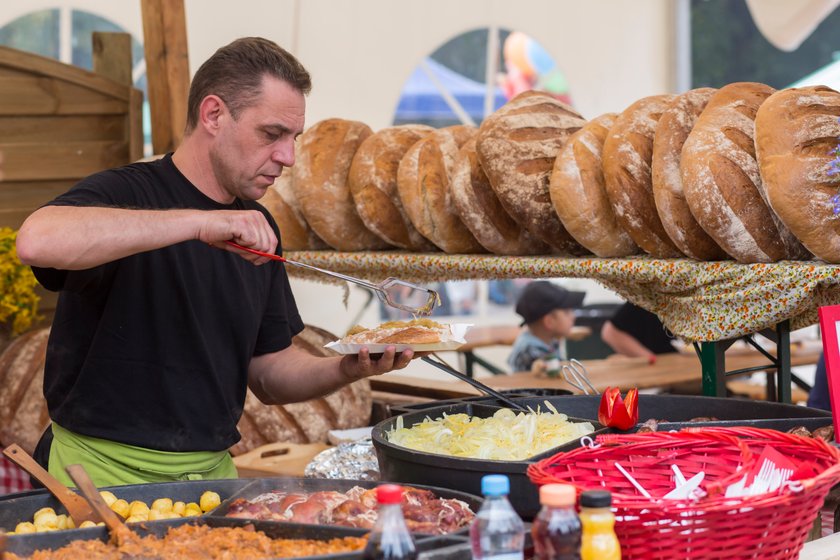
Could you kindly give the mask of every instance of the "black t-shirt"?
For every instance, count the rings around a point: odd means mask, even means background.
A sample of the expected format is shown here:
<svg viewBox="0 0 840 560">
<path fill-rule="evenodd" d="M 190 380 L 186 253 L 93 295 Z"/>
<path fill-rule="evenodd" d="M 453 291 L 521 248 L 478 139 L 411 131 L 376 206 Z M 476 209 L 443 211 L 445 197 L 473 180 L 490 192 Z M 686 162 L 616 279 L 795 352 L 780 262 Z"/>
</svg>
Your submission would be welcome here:
<svg viewBox="0 0 840 560">
<path fill-rule="evenodd" d="M 252 356 L 283 350 L 303 328 L 283 265 L 272 262 L 257 267 L 234 254 L 194 240 L 126 257 L 88 270 L 72 271 L 32 268 L 43 286 L 60 293 L 47 351 L 44 390 L 52 420 L 77 433 L 165 451 L 225 450 L 240 439 L 236 426 L 243 409 L 247 386 L 247 369 Z M 256 202 L 237 200 L 228 206 L 212 201 L 190 183 L 167 156 L 159 161 L 134 164 L 90 176 L 49 204 L 69 206 L 107 206 L 144 209 L 259 210 L 267 217 L 279 238 L 279 230 L 268 212 Z"/>
<path fill-rule="evenodd" d="M 626 301 L 610 320 L 615 327 L 631 335 L 654 354 L 660 354 L 676 352 L 676 348 L 671 343 L 672 339 L 668 335 L 663 324 L 658 316 L 646 310 Z"/>
</svg>

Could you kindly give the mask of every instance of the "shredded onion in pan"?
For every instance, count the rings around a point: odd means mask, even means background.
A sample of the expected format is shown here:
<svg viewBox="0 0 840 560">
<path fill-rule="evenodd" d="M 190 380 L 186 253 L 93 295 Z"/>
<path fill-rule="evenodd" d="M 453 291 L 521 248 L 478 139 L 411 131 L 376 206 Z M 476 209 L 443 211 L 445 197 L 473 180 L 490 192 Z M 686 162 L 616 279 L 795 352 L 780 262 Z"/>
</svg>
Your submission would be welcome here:
<svg viewBox="0 0 840 560">
<path fill-rule="evenodd" d="M 558 412 L 549 402 L 545 401 L 548 412 L 543 412 L 539 409 L 528 412 L 516 412 L 506 408 L 500 409 L 488 418 L 472 417 L 464 413 L 448 415 L 433 420 L 428 417 L 410 428 L 405 428 L 402 417 L 398 417 L 394 429 L 388 432 L 388 439 L 391 443 L 419 451 L 459 457 L 508 461 L 523 460 L 593 432 L 595 427 L 589 422 L 568 422 L 568 416 Z"/>
</svg>

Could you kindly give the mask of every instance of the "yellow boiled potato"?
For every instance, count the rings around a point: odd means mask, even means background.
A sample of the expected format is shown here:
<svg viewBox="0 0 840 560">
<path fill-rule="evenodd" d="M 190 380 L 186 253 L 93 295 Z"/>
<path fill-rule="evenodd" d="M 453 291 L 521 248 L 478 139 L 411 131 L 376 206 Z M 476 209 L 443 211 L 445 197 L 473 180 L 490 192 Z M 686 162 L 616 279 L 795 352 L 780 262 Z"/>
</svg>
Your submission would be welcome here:
<svg viewBox="0 0 840 560">
<path fill-rule="evenodd" d="M 17 534 L 21 534 L 32 533 L 36 532 L 36 528 L 34 524 L 30 522 L 21 522 L 16 525 L 14 533 Z"/>
<path fill-rule="evenodd" d="M 96 523 L 90 520 L 87 520 L 82 522 L 79 526 L 79 528 L 83 528 L 96 527 L 97 525 Z"/>
<path fill-rule="evenodd" d="M 173 503 L 172 512 L 178 515 L 179 516 L 183 516 L 186 508 L 186 504 L 182 501 L 178 501 Z"/>
<path fill-rule="evenodd" d="M 123 499 L 118 499 L 110 506 L 113 511 L 118 514 L 124 518 L 128 518 L 129 514 L 130 507 L 127 501 Z"/>
<path fill-rule="evenodd" d="M 151 509 L 149 512 L 148 520 L 150 521 L 154 521 L 164 519 L 165 512 L 155 509 Z"/>
<path fill-rule="evenodd" d="M 51 508 L 42 508 L 36 512 L 33 518 L 34 525 L 38 529 L 57 528 L 58 524 L 58 518 L 53 509 Z"/>
<path fill-rule="evenodd" d="M 99 491 L 100 495 L 108 506 L 111 507 L 117 500 L 116 496 L 112 492 L 108 491 Z"/>
<path fill-rule="evenodd" d="M 151 510 L 156 510 L 160 512 L 167 512 L 172 511 L 173 507 L 173 501 L 169 498 L 158 498 L 152 503 Z"/>
<path fill-rule="evenodd" d="M 147 504 L 138 500 L 134 500 L 129 505 L 129 516 L 137 516 L 139 515 L 148 518 L 148 516 L 150 509 Z"/>
<path fill-rule="evenodd" d="M 127 523 L 144 522 L 149 520 L 150 519 L 146 516 L 130 516 L 124 521 Z"/>
<path fill-rule="evenodd" d="M 73 519 L 68 515 L 66 518 L 66 529 L 72 529 L 76 528 L 76 525 Z"/>
<path fill-rule="evenodd" d="M 57 516 L 56 528 L 60 530 L 68 529 L 68 521 L 69 517 L 65 514 L 61 514 Z"/>
<path fill-rule="evenodd" d="M 185 511 L 183 516 L 186 517 L 200 516 L 202 513 L 200 508 L 198 504 L 192 502 L 185 505 Z"/>
<path fill-rule="evenodd" d="M 206 491 L 201 495 L 199 503 L 201 511 L 206 513 L 211 510 L 220 505 L 221 501 L 218 493 L 210 491 Z"/>
<path fill-rule="evenodd" d="M 177 519 L 181 518 L 181 516 L 175 513 L 170 511 L 171 512 L 165 512 L 161 513 L 162 519 Z"/>
</svg>

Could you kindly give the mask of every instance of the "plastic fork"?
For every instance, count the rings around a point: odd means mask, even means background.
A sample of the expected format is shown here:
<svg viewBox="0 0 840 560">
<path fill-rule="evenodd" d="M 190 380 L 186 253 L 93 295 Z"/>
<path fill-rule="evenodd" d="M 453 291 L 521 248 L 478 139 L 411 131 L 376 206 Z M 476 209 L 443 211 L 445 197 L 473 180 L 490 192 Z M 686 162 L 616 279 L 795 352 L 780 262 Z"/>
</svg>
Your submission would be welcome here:
<svg viewBox="0 0 840 560">
<path fill-rule="evenodd" d="M 227 244 L 237 249 L 273 260 L 289 264 L 298 267 L 314 271 L 362 286 L 374 292 L 383 303 L 391 307 L 409 312 L 418 315 L 430 315 L 436 305 L 440 305 L 440 297 L 436 291 L 408 282 L 391 277 L 379 283 L 374 283 L 343 274 L 323 269 L 304 263 L 287 259 L 278 255 L 264 252 L 243 246 L 231 241 L 226 241 Z M 411 305 L 397 301 L 397 292 L 404 288 L 410 289 L 410 293 L 398 295 L 404 301 L 415 294 L 423 294 L 423 303 L 418 305 Z"/>
</svg>

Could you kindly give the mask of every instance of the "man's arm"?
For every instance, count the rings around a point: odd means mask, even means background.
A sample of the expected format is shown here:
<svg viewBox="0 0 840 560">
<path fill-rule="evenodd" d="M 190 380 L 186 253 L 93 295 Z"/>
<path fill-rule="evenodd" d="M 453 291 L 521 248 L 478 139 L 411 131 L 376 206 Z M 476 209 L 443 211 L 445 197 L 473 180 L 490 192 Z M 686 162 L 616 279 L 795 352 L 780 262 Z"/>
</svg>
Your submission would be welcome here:
<svg viewBox="0 0 840 560">
<path fill-rule="evenodd" d="M 648 348 L 643 345 L 634 337 L 626 332 L 615 327 L 610 321 L 606 321 L 603 326 L 601 332 L 601 339 L 617 353 L 633 357 L 646 357 L 650 358 L 653 354 Z"/>
<path fill-rule="evenodd" d="M 23 263 L 38 267 L 77 270 L 87 269 L 131 255 L 167 246 L 184 241 L 197 239 L 220 248 L 234 250 L 223 242 L 229 239 L 248 247 L 272 253 L 276 250 L 277 238 L 264 216 L 258 211 L 142 210 L 102 207 L 45 206 L 30 215 L 21 227 L 17 236 L 17 253 Z M 269 260 L 239 251 L 240 256 L 261 265 Z"/>
<path fill-rule="evenodd" d="M 314 356 L 294 346 L 289 347 L 281 351 L 254 357 L 249 366 L 249 387 L 262 402 L 268 404 L 283 404 L 307 400 L 328 394 L 351 382 L 367 377 L 406 367 L 415 354 L 410 349 L 397 355 L 393 347 L 389 347 L 378 360 L 372 360 L 367 349 L 363 348 L 358 355 L 351 355 L 327 358 Z"/>
</svg>

